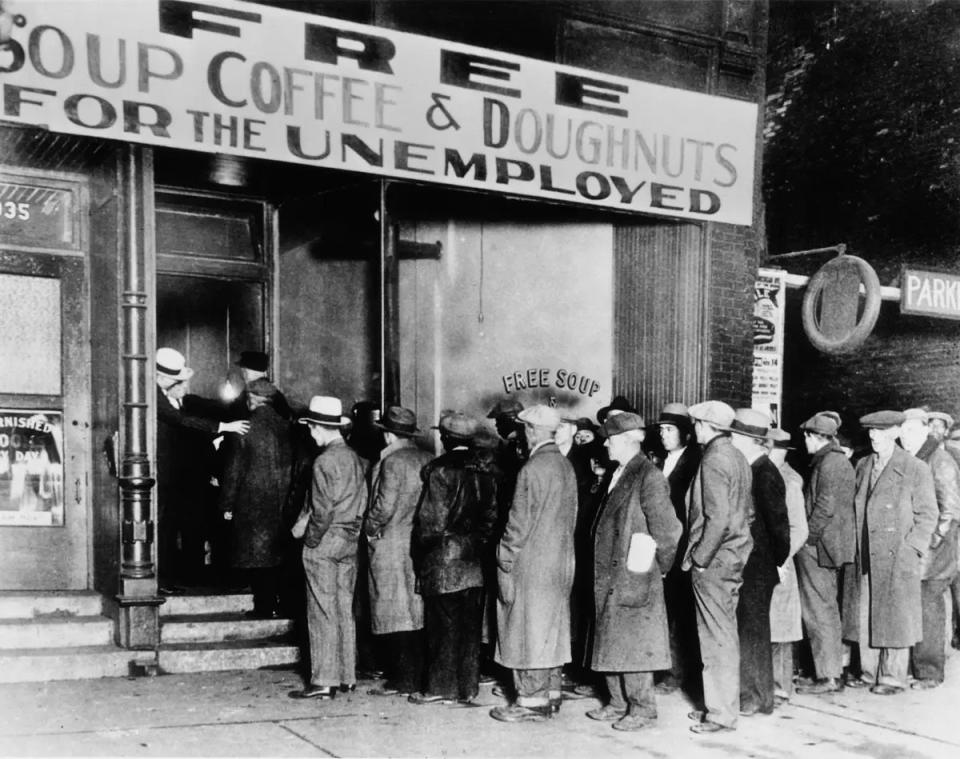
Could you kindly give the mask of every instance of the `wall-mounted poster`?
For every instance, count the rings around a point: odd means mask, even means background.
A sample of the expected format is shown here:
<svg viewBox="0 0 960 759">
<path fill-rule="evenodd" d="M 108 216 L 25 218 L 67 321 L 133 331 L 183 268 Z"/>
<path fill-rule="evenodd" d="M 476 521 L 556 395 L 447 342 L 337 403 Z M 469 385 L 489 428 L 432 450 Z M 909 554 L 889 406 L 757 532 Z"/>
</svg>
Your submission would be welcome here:
<svg viewBox="0 0 960 759">
<path fill-rule="evenodd" d="M 759 269 L 755 285 L 755 302 L 753 322 L 754 330 L 754 357 L 752 407 L 763 411 L 770 415 L 773 425 L 779 428 L 781 421 L 781 407 L 783 364 L 785 296 L 785 271 L 776 269 Z"/>
<path fill-rule="evenodd" d="M 57 411 L 39 411 L 16 409 L 0 409 L 0 526 L 62 526 L 64 521 L 63 462 L 63 436 L 62 413 Z"/>
</svg>

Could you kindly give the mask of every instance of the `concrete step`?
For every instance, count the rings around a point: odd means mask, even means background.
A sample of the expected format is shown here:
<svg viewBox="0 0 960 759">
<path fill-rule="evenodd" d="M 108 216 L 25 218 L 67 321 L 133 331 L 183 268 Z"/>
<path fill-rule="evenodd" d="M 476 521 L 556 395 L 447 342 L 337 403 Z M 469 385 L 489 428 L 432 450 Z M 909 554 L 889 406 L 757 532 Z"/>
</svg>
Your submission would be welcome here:
<svg viewBox="0 0 960 759">
<path fill-rule="evenodd" d="M 228 613 L 220 614 L 164 616 L 161 621 L 161 643 L 216 642 L 238 640 L 253 640 L 277 637 L 290 633 L 293 628 L 293 621 L 288 619 L 248 619 L 243 614 Z"/>
<path fill-rule="evenodd" d="M 52 616 L 33 618 L 0 620 L 0 650 L 26 648 L 55 648 L 109 645 L 113 643 L 114 625 L 113 620 L 100 616 L 89 616 L 67 617 Z"/>
<path fill-rule="evenodd" d="M 0 619 L 40 617 L 86 617 L 100 615 L 103 611 L 103 599 L 99 593 L 87 590 L 81 591 L 0 591 Z"/>
<path fill-rule="evenodd" d="M 292 665 L 298 662 L 300 658 L 299 648 L 286 642 L 261 640 L 259 641 L 227 641 L 215 643 L 180 643 L 162 644 L 158 653 L 158 662 L 161 673 L 182 673 L 252 669 L 274 666 Z"/>
<path fill-rule="evenodd" d="M 253 598 L 251 593 L 234 593 L 230 594 L 176 595 L 167 596 L 164 604 L 160 606 L 160 613 L 161 617 L 176 616 L 222 614 L 232 613 L 239 614 L 253 609 Z"/>
<path fill-rule="evenodd" d="M 154 660 L 152 652 L 141 652 L 121 649 L 111 645 L 56 648 L 25 648 L 0 651 L 0 683 L 33 682 L 127 676 L 131 672 L 130 661 L 142 659 Z"/>
</svg>

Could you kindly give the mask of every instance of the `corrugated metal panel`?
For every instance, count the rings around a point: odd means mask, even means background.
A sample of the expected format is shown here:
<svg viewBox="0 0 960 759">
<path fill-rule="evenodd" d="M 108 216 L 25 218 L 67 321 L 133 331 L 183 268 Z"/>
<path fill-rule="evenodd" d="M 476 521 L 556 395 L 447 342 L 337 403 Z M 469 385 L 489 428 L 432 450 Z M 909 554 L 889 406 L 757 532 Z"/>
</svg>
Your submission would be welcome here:
<svg viewBox="0 0 960 759">
<path fill-rule="evenodd" d="M 614 233 L 614 391 L 633 401 L 647 420 L 654 417 L 666 402 L 679 401 L 690 404 L 701 400 L 704 387 L 704 319 L 708 289 L 706 285 L 708 268 L 701 227 L 693 225 L 651 224 L 616 227 Z"/>
<path fill-rule="evenodd" d="M 0 162 L 5 164 L 57 171 L 82 171 L 96 164 L 99 158 L 112 150 L 114 143 L 110 141 L 60 134 L 42 129 L 10 124 L 5 124 L 0 127 Z"/>
</svg>

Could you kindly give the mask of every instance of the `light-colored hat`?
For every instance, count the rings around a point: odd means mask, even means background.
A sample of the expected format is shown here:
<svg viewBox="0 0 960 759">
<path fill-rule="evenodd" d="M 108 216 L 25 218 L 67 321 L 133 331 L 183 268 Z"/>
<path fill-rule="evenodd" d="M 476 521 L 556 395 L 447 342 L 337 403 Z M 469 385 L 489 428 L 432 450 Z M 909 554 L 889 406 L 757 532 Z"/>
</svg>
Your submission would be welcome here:
<svg viewBox="0 0 960 759">
<path fill-rule="evenodd" d="M 792 439 L 791 434 L 780 428 L 771 428 L 767 436 L 775 448 L 790 450 L 794 450 L 794 447 L 790 445 Z"/>
<path fill-rule="evenodd" d="M 927 411 L 921 408 L 911 408 L 903 411 L 904 421 L 908 421 L 915 420 L 925 424 L 929 421 L 929 415 Z"/>
<path fill-rule="evenodd" d="M 687 408 L 683 403 L 667 403 L 661 411 L 657 424 L 660 425 L 666 424 L 673 425 L 681 429 L 689 430 L 692 426 L 692 422 Z"/>
<path fill-rule="evenodd" d="M 943 421 L 948 430 L 954 425 L 954 420 L 949 414 L 939 411 L 931 411 L 927 413 L 928 421 L 937 420 Z"/>
<path fill-rule="evenodd" d="M 728 430 L 735 417 L 736 413 L 732 407 L 722 401 L 710 400 L 692 406 L 687 410 L 692 419 L 708 423 L 718 428 Z"/>
<path fill-rule="evenodd" d="M 771 420 L 767 414 L 756 409 L 748 408 L 740 408 L 735 413 L 735 417 L 729 428 L 731 432 L 737 434 L 757 439 L 767 439 L 770 429 Z"/>
<path fill-rule="evenodd" d="M 180 381 L 184 381 L 190 379 L 194 374 L 194 370 L 186 366 L 186 361 L 184 355 L 178 351 L 172 348 L 162 347 L 157 350 L 156 357 L 156 370 L 159 375 Z"/>
<path fill-rule="evenodd" d="M 325 396 L 313 396 L 310 401 L 308 411 L 297 419 L 300 424 L 315 424 L 323 426 L 340 428 L 351 424 L 350 419 L 342 414 L 342 402 L 337 398 Z"/>
<path fill-rule="evenodd" d="M 532 426 L 545 428 L 551 430 L 556 430 L 562 421 L 559 412 L 554 408 L 541 404 L 536 404 L 519 412 L 517 418 L 521 421 Z"/>
<path fill-rule="evenodd" d="M 444 435 L 467 441 L 473 440 L 479 428 L 479 424 L 474 418 L 463 413 L 458 411 L 442 413 L 437 428 Z"/>
</svg>

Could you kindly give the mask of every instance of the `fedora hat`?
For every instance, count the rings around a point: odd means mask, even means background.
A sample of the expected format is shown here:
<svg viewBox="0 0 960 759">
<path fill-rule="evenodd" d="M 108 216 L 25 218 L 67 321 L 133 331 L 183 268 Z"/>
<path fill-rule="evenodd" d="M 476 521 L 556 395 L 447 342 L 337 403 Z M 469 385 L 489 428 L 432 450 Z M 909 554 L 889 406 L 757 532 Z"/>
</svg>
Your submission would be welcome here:
<svg viewBox="0 0 960 759">
<path fill-rule="evenodd" d="M 691 406 L 688 410 L 689 415 L 693 420 L 705 422 L 719 429 L 728 430 L 735 417 L 736 413 L 732 407 L 722 401 L 710 400 Z"/>
<path fill-rule="evenodd" d="M 157 350 L 156 357 L 156 370 L 159 375 L 180 381 L 184 381 L 190 379 L 194 374 L 194 370 L 186 366 L 186 361 L 184 355 L 178 351 L 172 348 L 162 347 Z"/>
<path fill-rule="evenodd" d="M 611 401 L 609 405 L 600 408 L 596 415 L 597 421 L 602 425 L 610 411 L 615 411 L 637 413 L 637 409 L 633 407 L 629 400 L 624 395 L 617 395 Z"/>
<path fill-rule="evenodd" d="M 663 408 L 656 423 L 657 425 L 668 424 L 676 426 L 681 429 L 685 429 L 689 430 L 692 426 L 692 422 L 687 407 L 681 403 L 668 403 Z"/>
<path fill-rule="evenodd" d="M 374 425 L 382 430 L 399 435 L 414 435 L 420 431 L 416 425 L 416 414 L 411 410 L 397 406 L 388 406 L 382 420 L 373 422 Z"/>
<path fill-rule="evenodd" d="M 778 428 L 771 428 L 768 434 L 768 438 L 772 443 L 775 448 L 790 450 L 795 450 L 794 446 L 790 444 L 792 439 L 791 434 L 782 429 Z"/>
<path fill-rule="evenodd" d="M 487 414 L 487 418 L 491 419 L 495 419 L 501 416 L 507 416 L 512 418 L 516 418 L 519 412 L 523 411 L 524 407 L 520 402 L 512 399 L 503 399 L 498 401 Z"/>
<path fill-rule="evenodd" d="M 259 351 L 242 351 L 240 354 L 240 359 L 236 362 L 236 366 L 254 371 L 263 372 L 267 372 L 269 365 L 269 358 L 266 353 Z"/>
<path fill-rule="evenodd" d="M 736 411 L 734 418 L 729 427 L 729 432 L 757 439 L 767 439 L 770 429 L 770 417 L 762 411 L 750 408 L 741 408 Z"/>
<path fill-rule="evenodd" d="M 632 430 L 644 430 L 645 426 L 643 418 L 639 414 L 624 411 L 620 413 L 608 416 L 600 428 L 599 432 L 600 436 L 608 438 Z"/>
<path fill-rule="evenodd" d="M 341 428 L 351 423 L 350 419 L 343 415 L 341 401 L 337 398 L 325 396 L 313 396 L 310 401 L 308 411 L 297 419 L 300 424 L 315 424 L 323 426 Z"/>
</svg>

